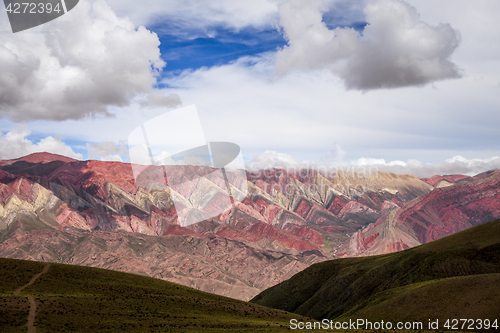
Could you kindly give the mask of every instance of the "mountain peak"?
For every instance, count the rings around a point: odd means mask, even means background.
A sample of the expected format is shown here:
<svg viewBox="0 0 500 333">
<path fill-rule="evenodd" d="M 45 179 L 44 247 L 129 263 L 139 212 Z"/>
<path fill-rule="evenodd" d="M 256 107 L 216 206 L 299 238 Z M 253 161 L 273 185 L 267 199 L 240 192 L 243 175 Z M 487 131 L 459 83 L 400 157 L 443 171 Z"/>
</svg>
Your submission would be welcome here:
<svg viewBox="0 0 500 333">
<path fill-rule="evenodd" d="M 69 162 L 73 162 L 78 160 L 65 156 L 46 152 L 37 152 L 19 158 L 6 160 L 1 160 L 0 163 L 2 166 L 14 163 L 19 161 L 23 161 L 31 163 L 41 163 L 43 164 L 55 161 Z"/>
</svg>

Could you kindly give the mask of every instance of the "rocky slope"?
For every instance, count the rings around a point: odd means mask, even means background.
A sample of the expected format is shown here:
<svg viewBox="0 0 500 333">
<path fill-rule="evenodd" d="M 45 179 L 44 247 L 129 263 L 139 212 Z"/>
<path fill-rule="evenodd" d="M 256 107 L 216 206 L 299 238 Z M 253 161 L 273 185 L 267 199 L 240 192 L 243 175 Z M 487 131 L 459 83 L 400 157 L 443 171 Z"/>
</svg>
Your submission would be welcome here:
<svg viewBox="0 0 500 333">
<path fill-rule="evenodd" d="M 375 222 L 358 231 L 352 235 L 350 241 L 341 246 L 337 254 L 341 256 L 362 256 L 387 253 L 403 250 L 441 238 L 482 223 L 500 218 L 500 170 L 475 176 L 475 178 L 465 177 L 453 184 L 443 187 L 437 187 L 433 191 L 414 200 L 401 207 L 394 207 L 382 216 Z"/>
<path fill-rule="evenodd" d="M 473 177 L 466 176 L 464 175 L 455 174 L 453 175 L 435 175 L 431 177 L 427 178 L 422 178 L 421 180 L 434 187 L 434 188 L 438 188 L 450 186 L 456 183 L 463 181 L 469 181 L 473 179 Z"/>
<path fill-rule="evenodd" d="M 383 241 L 377 248 L 387 252 L 413 246 L 432 238 L 483 222 L 495 215 L 482 215 L 466 223 L 456 223 L 445 214 L 437 224 L 448 223 L 446 227 L 417 232 L 410 228 L 387 228 L 392 232 L 375 236 L 366 232 L 412 207 L 423 198 L 429 197 L 428 202 L 441 199 L 431 185 L 414 177 L 374 172 L 357 173 L 338 170 L 334 172 L 307 170 L 265 170 L 230 179 L 232 196 L 236 199 L 234 206 L 215 216 L 229 202 L 224 197 L 225 182 L 221 173 L 214 173 L 211 168 L 196 166 L 175 166 L 168 170 L 169 179 L 164 178 L 164 173 L 153 168 L 141 174 L 140 184 L 147 184 L 142 187 L 137 186 L 130 164 L 116 162 L 78 161 L 52 154 L 38 153 L 14 160 L 0 162 L 0 256 L 93 266 L 149 275 L 222 295 L 248 300 L 262 290 L 288 278 L 312 264 L 342 255 L 363 255 L 371 245 Z M 202 222 L 184 226 L 179 220 L 190 214 L 201 217 Z M 467 198 L 475 202 L 473 192 L 483 189 L 475 186 Z M 469 210 L 484 209 L 485 205 L 472 205 Z M 479 184 L 490 178 L 484 176 L 474 181 Z M 494 184 L 488 193 L 494 197 Z M 163 182 L 168 186 L 149 186 Z M 426 223 L 435 223 L 432 215 Z M 245 185 L 248 191 L 245 196 L 242 189 Z M 398 235 L 397 241 L 390 237 Z"/>
</svg>

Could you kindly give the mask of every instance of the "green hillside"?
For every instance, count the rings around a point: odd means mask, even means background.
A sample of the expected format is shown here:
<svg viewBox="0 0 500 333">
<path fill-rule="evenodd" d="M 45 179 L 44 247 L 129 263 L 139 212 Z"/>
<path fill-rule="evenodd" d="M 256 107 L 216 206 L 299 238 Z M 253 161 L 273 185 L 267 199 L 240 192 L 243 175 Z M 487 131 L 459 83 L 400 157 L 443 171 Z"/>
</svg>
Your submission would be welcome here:
<svg viewBox="0 0 500 333">
<path fill-rule="evenodd" d="M 319 320 L 325 318 L 336 320 L 362 318 L 388 320 L 426 320 L 433 318 L 443 320 L 455 318 L 484 318 L 497 319 L 500 326 L 500 219 L 463 231 L 442 239 L 405 251 L 372 257 L 340 259 L 316 264 L 297 274 L 290 279 L 264 291 L 254 298 L 251 302 L 308 316 Z"/>
<path fill-rule="evenodd" d="M 37 307 L 34 325 L 37 333 L 46 332 L 232 332 L 279 332 L 287 330 L 291 318 L 302 318 L 297 315 L 203 292 L 164 281 L 142 276 L 94 268 L 57 264 L 50 264 L 47 272 L 43 274 L 31 285 L 22 290 L 18 296 L 14 295 L 15 290 L 26 284 L 45 267 L 46 263 L 1 258 L 0 264 L 0 332 L 25 332 L 30 305 L 26 296 L 30 295 L 34 298 Z"/>
</svg>

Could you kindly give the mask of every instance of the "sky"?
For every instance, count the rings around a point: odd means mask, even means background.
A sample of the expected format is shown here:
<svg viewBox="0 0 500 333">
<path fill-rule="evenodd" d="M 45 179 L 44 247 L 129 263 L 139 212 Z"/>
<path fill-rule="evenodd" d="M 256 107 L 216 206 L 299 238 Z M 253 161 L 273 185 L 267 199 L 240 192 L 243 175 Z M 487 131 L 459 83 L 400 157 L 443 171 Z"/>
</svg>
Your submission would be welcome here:
<svg viewBox="0 0 500 333">
<path fill-rule="evenodd" d="M 195 104 L 205 140 L 237 143 L 248 167 L 272 167 L 334 165 L 357 168 L 373 166 L 381 170 L 424 177 L 436 174 L 475 174 L 500 167 L 500 19 L 500 3 L 496 0 L 408 0 L 312 0 L 216 0 L 212 1 L 180 0 L 81 0 L 76 7 L 64 15 L 43 25 L 22 32 L 12 33 L 6 12 L 0 9 L 0 159 L 13 159 L 36 151 L 46 151 L 81 159 L 92 159 L 130 161 L 127 144 L 130 133 L 144 122 L 180 108 Z M 176 133 L 176 124 L 165 123 L 164 133 Z M 190 133 L 178 134 L 179 141 L 185 141 Z"/>
</svg>

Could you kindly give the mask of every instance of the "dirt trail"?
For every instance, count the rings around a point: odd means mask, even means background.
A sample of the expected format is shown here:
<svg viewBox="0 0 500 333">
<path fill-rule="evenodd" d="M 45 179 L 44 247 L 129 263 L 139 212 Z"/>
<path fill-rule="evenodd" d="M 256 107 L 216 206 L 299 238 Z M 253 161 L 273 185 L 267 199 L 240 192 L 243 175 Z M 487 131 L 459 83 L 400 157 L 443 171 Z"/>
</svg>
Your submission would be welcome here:
<svg viewBox="0 0 500 333">
<path fill-rule="evenodd" d="M 31 296 L 25 296 L 27 297 L 30 304 L 30 309 L 27 323 L 28 333 L 35 333 L 35 329 L 34 325 L 36 310 L 36 303 L 33 297 Z M 32 278 L 27 284 L 18 288 L 14 293 L 16 296 L 25 288 L 33 284 L 40 276 L 48 271 L 50 265 L 48 262 L 44 267 L 42 271 L 34 276 Z"/>
<path fill-rule="evenodd" d="M 27 296 L 28 299 L 30 304 L 30 309 L 27 323 L 28 333 L 35 333 L 35 328 L 34 324 L 36 311 L 36 303 L 33 297 L 31 296 Z"/>
<path fill-rule="evenodd" d="M 43 274 L 47 272 L 50 265 L 48 262 L 44 267 L 42 271 L 34 276 L 32 278 L 27 284 L 23 286 L 18 288 L 14 293 L 16 296 L 25 288 L 31 285 Z"/>
</svg>

